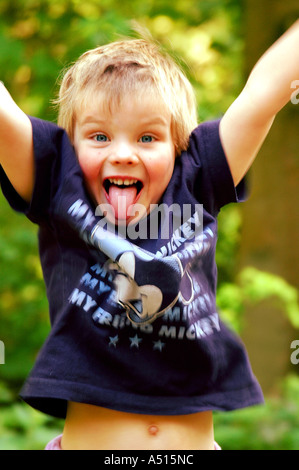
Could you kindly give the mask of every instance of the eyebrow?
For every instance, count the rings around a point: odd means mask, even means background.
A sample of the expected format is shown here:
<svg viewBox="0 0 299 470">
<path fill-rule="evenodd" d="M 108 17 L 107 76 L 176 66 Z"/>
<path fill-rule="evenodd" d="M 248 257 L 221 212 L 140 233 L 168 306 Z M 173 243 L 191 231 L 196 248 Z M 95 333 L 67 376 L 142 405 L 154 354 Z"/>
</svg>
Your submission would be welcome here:
<svg viewBox="0 0 299 470">
<path fill-rule="evenodd" d="M 81 125 L 90 124 L 101 124 L 105 122 L 105 120 L 104 119 L 100 119 L 97 117 L 93 116 L 89 115 L 91 116 L 87 116 L 81 121 Z"/>
<path fill-rule="evenodd" d="M 164 117 L 160 116 L 157 116 L 153 118 L 148 117 L 150 118 L 141 119 L 140 123 L 146 125 L 168 125 L 168 123 L 166 119 Z"/>
<path fill-rule="evenodd" d="M 156 116 L 152 118 L 150 117 L 144 117 L 146 118 L 140 120 L 139 123 L 142 125 L 164 125 L 162 126 L 168 125 L 168 122 L 164 117 L 160 116 Z M 90 115 L 88 115 L 82 120 L 80 124 L 82 125 L 93 124 L 99 124 L 101 125 L 106 123 L 106 119 L 102 119 L 98 117 Z"/>
</svg>

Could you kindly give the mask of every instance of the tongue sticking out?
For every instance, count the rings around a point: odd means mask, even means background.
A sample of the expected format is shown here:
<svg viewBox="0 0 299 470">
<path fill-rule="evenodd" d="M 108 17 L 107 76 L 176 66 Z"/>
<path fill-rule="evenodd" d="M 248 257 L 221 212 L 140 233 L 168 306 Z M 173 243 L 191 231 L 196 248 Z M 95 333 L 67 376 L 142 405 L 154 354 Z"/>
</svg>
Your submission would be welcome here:
<svg viewBox="0 0 299 470">
<path fill-rule="evenodd" d="M 126 187 L 121 187 L 116 185 L 112 185 L 109 189 L 109 196 L 110 202 L 114 210 L 116 220 L 117 219 L 126 219 L 129 217 L 128 210 L 130 206 L 134 204 L 137 194 L 137 189 L 135 185 L 130 186 Z"/>
</svg>

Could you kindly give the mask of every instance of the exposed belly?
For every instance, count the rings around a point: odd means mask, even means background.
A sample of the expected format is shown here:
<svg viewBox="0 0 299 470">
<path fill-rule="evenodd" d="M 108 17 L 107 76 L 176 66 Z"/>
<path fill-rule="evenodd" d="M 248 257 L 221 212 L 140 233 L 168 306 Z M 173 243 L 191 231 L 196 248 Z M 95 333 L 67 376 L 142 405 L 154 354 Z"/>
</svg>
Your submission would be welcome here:
<svg viewBox="0 0 299 470">
<path fill-rule="evenodd" d="M 68 406 L 68 411 L 62 439 L 62 450 L 201 450 L 214 448 L 214 438 L 212 412 L 208 411 L 190 415 L 174 416 L 157 416 L 126 413 L 111 410 L 95 406 L 70 402 Z"/>
</svg>

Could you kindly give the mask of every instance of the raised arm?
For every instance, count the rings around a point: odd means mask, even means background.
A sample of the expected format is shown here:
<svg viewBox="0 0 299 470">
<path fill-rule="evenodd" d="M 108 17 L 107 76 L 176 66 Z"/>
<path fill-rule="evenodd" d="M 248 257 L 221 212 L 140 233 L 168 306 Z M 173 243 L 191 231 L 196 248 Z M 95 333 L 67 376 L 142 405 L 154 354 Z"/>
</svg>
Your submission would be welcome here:
<svg viewBox="0 0 299 470">
<path fill-rule="evenodd" d="M 276 115 L 290 100 L 293 92 L 291 86 L 295 79 L 299 79 L 299 20 L 297 20 L 291 28 L 277 41 L 271 47 L 261 58 L 254 67 L 242 92 L 227 111 L 220 122 L 220 134 L 222 142 L 231 170 L 235 185 L 240 181 L 251 165 L 270 129 Z"/>
<path fill-rule="evenodd" d="M 0 162 L 14 188 L 25 201 L 29 201 L 32 195 L 34 174 L 33 149 L 32 128 L 29 118 L 20 109 L 13 100 L 3 84 L 0 82 Z"/>
</svg>

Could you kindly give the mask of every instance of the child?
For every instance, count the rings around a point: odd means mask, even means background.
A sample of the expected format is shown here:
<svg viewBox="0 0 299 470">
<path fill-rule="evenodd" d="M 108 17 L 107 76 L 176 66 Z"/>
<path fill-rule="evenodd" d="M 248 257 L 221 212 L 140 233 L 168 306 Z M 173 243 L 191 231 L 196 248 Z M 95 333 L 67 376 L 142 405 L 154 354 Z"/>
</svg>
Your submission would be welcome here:
<svg viewBox="0 0 299 470">
<path fill-rule="evenodd" d="M 215 254 L 217 213 L 225 204 L 243 200 L 245 196 L 243 179 L 268 132 L 276 114 L 290 99 L 292 81 L 299 76 L 299 21 L 266 53 L 253 70 L 243 91 L 221 120 L 201 124 L 197 127 L 195 102 L 191 86 L 176 65 L 153 44 L 144 40 L 133 40 L 118 42 L 87 52 L 69 69 L 62 82 L 59 99 L 59 127 L 24 115 L 1 84 L 1 115 L 0 138 L 1 183 L 4 194 L 14 209 L 23 212 L 40 227 L 39 237 L 41 260 L 48 295 L 52 330 L 21 393 L 22 398 L 33 407 L 54 416 L 66 418 L 63 434 L 48 445 L 46 449 L 215 449 L 212 410 L 231 410 L 263 402 L 262 392 L 252 372 L 242 342 L 219 320 L 215 302 L 216 280 Z"/>
</svg>

